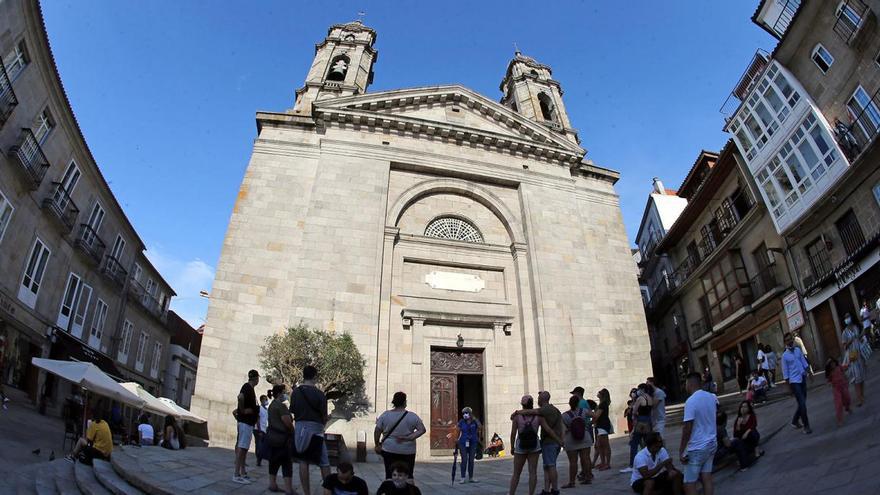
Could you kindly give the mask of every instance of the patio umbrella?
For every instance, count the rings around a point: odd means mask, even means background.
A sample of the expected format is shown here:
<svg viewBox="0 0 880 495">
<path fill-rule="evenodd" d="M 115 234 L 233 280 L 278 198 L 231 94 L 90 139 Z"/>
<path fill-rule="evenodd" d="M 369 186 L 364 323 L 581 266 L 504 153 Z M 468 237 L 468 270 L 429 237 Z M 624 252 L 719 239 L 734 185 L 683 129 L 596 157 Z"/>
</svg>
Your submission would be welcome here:
<svg viewBox="0 0 880 495">
<path fill-rule="evenodd" d="M 162 402 L 176 411 L 178 416 L 183 420 L 189 421 L 195 423 L 206 423 L 207 420 L 191 412 L 175 403 L 172 399 L 161 397 L 157 399 Z"/>
<path fill-rule="evenodd" d="M 85 362 L 55 360 L 41 358 L 32 358 L 32 365 L 45 370 L 63 379 L 78 385 L 91 393 L 103 396 L 137 407 L 144 407 L 144 400 L 121 385 L 93 364 Z"/>
<path fill-rule="evenodd" d="M 177 417 L 181 414 L 175 409 L 146 391 L 141 385 L 135 382 L 127 382 L 120 385 L 144 400 L 144 405 L 142 409 L 152 413 L 164 416 L 171 415 Z"/>
</svg>

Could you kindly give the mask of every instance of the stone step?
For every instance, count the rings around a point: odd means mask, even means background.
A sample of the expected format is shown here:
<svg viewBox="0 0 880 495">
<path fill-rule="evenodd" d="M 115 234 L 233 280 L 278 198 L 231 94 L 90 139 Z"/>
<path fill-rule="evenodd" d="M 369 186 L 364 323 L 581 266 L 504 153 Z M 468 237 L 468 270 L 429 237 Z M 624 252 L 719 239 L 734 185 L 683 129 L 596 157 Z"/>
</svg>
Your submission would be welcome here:
<svg viewBox="0 0 880 495">
<path fill-rule="evenodd" d="M 38 495 L 58 495 L 58 491 L 55 485 L 54 478 L 54 466 L 50 465 L 53 463 L 39 463 L 41 469 L 36 470 L 36 476 L 34 482 L 34 486 L 35 490 Z M 58 461 L 67 462 L 64 459 Z"/>
<path fill-rule="evenodd" d="M 141 490 L 150 495 L 173 495 L 173 493 L 151 479 L 141 468 L 137 458 L 131 454 L 133 447 L 121 448 L 115 450 L 110 462 L 117 474 L 133 486 Z M 148 447 L 145 449 L 154 449 L 160 447 Z"/>
<path fill-rule="evenodd" d="M 64 459 L 58 459 L 49 464 L 54 465 L 52 471 L 57 492 L 60 495 L 82 495 L 76 483 L 74 475 L 74 464 Z"/>
<path fill-rule="evenodd" d="M 35 486 L 35 474 L 32 472 L 25 473 L 20 471 L 17 475 L 17 479 L 15 483 L 15 489 L 14 493 L 17 495 L 36 495 L 37 493 Z"/>
<path fill-rule="evenodd" d="M 114 469 L 110 463 L 102 460 L 94 460 L 94 472 L 99 482 L 114 495 L 144 495 L 144 492 L 136 488 L 123 479 Z"/>
<path fill-rule="evenodd" d="M 103 486 L 98 480 L 92 467 L 81 463 L 76 463 L 74 466 L 74 472 L 76 484 L 82 493 L 86 495 L 112 495 L 112 493 Z"/>
</svg>

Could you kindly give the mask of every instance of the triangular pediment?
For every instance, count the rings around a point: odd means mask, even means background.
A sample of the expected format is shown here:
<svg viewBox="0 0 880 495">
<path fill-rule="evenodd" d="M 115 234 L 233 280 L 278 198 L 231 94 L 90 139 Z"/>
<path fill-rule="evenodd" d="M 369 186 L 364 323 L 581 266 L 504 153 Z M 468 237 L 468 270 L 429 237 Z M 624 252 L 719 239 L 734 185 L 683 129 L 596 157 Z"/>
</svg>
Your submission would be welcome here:
<svg viewBox="0 0 880 495">
<path fill-rule="evenodd" d="M 539 123 L 530 120 L 504 106 L 462 86 L 453 85 L 385 91 L 318 101 L 314 105 L 314 111 L 317 116 L 325 115 L 334 120 L 344 119 L 363 124 L 382 123 L 384 127 L 404 128 L 418 132 L 456 136 L 465 136 L 470 140 L 511 143 L 514 147 L 545 150 L 540 153 L 566 155 L 572 159 L 576 156 L 583 157 L 586 150 Z"/>
</svg>

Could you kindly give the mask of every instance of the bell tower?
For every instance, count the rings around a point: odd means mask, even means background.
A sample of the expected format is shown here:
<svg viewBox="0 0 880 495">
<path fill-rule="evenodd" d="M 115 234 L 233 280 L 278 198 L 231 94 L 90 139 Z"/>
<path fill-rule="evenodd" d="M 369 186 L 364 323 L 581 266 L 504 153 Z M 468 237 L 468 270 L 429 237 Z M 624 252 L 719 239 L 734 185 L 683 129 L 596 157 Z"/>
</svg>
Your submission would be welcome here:
<svg viewBox="0 0 880 495">
<path fill-rule="evenodd" d="M 361 94 L 365 93 L 373 78 L 372 66 L 377 59 L 378 53 L 372 48 L 376 38 L 376 32 L 358 20 L 343 24 L 338 24 L 329 28 L 326 38 L 316 46 L 315 58 L 309 71 L 304 86 L 296 90 L 296 99 L 294 107 L 294 113 L 307 115 L 311 113 L 311 106 L 313 102 L 324 99 Z"/>
<path fill-rule="evenodd" d="M 500 101 L 502 105 L 507 106 L 527 118 L 540 123 L 544 125 L 575 143 L 580 144 L 576 129 L 572 129 L 562 98 L 563 93 L 560 83 L 552 78 L 552 72 L 551 68 L 538 62 L 534 59 L 516 51 L 513 59 L 509 62 L 505 76 L 500 85 L 503 95 Z"/>
</svg>

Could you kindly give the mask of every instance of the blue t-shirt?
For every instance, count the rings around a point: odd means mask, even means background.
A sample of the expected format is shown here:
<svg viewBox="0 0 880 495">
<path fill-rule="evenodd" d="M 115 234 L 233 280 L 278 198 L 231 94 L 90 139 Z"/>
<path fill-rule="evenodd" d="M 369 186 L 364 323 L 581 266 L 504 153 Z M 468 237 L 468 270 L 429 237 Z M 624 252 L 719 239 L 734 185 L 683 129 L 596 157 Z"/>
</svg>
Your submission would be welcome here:
<svg viewBox="0 0 880 495">
<path fill-rule="evenodd" d="M 478 444 L 478 434 L 479 422 L 476 418 L 472 418 L 472 420 L 469 424 L 466 420 L 462 419 L 458 422 L 458 427 L 461 431 L 461 435 L 459 441 L 460 446 L 464 446 L 468 440 L 472 446 Z"/>
</svg>

